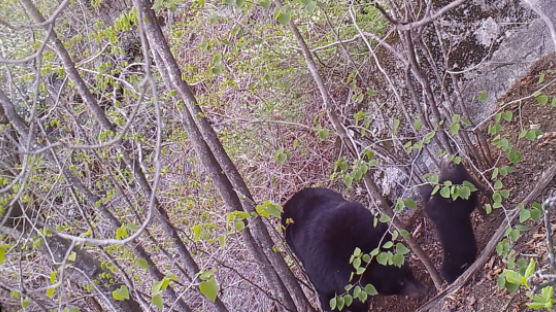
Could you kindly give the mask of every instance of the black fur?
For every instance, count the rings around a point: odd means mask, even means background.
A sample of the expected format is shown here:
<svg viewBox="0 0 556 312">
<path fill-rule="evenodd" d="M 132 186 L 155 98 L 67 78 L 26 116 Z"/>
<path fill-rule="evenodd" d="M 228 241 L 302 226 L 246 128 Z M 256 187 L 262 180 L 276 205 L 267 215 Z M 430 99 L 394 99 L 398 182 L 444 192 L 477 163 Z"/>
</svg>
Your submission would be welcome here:
<svg viewBox="0 0 556 312">
<path fill-rule="evenodd" d="M 373 227 L 373 215 L 359 203 L 345 200 L 339 193 L 323 188 L 309 188 L 298 191 L 284 206 L 284 212 L 282 216 L 282 223 L 285 227 L 286 242 L 302 262 L 309 278 L 317 290 L 323 309 L 329 310 L 329 301 L 336 294 L 343 294 L 353 268 L 349 263 L 349 259 L 356 247 L 367 253 L 376 248 L 387 229 L 385 224 L 379 223 L 377 227 Z M 407 264 L 399 268 L 392 266 L 383 266 L 373 261 L 363 275 L 361 285 L 373 284 L 379 293 L 388 295 L 397 294 L 420 295 L 424 290 L 415 280 Z M 355 299 L 348 309 L 353 312 L 368 311 L 368 304 Z M 387 233 L 384 241 L 390 240 L 391 236 Z M 290 218 L 294 221 L 290 225 L 286 221 Z"/>
<path fill-rule="evenodd" d="M 442 277 L 450 283 L 456 279 L 474 262 L 477 250 L 470 215 L 477 205 L 477 192 L 472 192 L 468 199 L 459 198 L 454 201 L 449 198 L 443 198 L 438 192 L 429 198 L 425 209 L 427 214 L 432 220 L 435 223 L 444 252 L 444 258 L 441 271 Z M 444 157 L 440 165 L 439 183 L 449 180 L 454 184 L 462 184 L 464 180 L 470 181 L 469 175 L 462 164 L 457 165 L 450 161 L 448 157 Z"/>
</svg>

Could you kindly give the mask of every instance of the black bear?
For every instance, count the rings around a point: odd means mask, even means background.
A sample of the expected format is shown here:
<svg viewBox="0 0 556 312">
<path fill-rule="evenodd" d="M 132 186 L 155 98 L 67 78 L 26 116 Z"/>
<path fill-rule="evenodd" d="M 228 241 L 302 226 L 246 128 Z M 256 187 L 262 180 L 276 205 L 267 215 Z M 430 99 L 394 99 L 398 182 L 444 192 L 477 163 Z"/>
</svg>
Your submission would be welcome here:
<svg viewBox="0 0 556 312">
<path fill-rule="evenodd" d="M 328 189 L 320 188 L 306 188 L 296 193 L 285 205 L 281 220 L 285 230 L 286 242 L 301 261 L 309 278 L 317 290 L 322 307 L 325 311 L 330 309 L 329 302 L 336 294 L 340 295 L 345 293 L 344 287 L 349 283 L 349 278 L 354 269 L 349 260 L 357 246 L 364 252 L 368 253 L 377 247 L 384 234 L 384 243 L 392 238 L 387 232 L 387 225 L 380 223 L 373 227 L 373 215 L 359 203 L 345 200 L 339 193 Z M 362 276 L 361 283 L 363 287 L 369 283 L 375 286 L 378 292 L 385 295 L 398 294 L 417 296 L 424 294 L 425 288 L 420 286 L 413 276 L 409 267 L 406 263 L 400 268 L 393 266 L 384 266 L 377 263 L 373 260 Z M 368 311 L 368 304 L 359 301 L 355 298 L 348 310 L 353 312 Z M 294 222 L 287 222 L 290 218 Z"/>
<path fill-rule="evenodd" d="M 428 199 L 425 210 L 430 219 L 435 223 L 444 252 L 444 257 L 441 272 L 443 278 L 450 283 L 457 279 L 475 260 L 477 250 L 470 215 L 477 205 L 477 192 L 472 192 L 467 200 L 460 197 L 455 200 L 448 198 L 444 198 L 437 192 Z M 470 177 L 462 164 L 456 164 L 451 160 L 449 156 L 445 156 L 442 160 L 439 167 L 440 172 L 439 177 L 439 184 L 449 180 L 455 185 L 461 184 L 465 181 L 471 181 Z"/>
</svg>

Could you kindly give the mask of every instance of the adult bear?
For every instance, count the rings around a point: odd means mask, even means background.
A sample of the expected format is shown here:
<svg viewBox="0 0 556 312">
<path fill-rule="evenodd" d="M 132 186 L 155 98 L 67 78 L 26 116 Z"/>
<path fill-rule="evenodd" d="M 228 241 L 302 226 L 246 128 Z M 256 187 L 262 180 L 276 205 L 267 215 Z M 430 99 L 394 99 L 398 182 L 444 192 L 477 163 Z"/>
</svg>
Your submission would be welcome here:
<svg viewBox="0 0 556 312">
<path fill-rule="evenodd" d="M 354 268 L 348 261 L 357 246 L 364 252 L 368 253 L 377 247 L 384 234 L 384 243 L 392 238 L 386 231 L 387 225 L 380 223 L 374 228 L 373 223 L 373 215 L 359 203 L 345 200 L 340 194 L 331 190 L 322 188 L 306 188 L 296 193 L 285 205 L 281 220 L 285 230 L 286 242 L 302 262 L 308 276 L 318 293 L 322 308 L 326 310 L 330 310 L 329 301 L 336 295 L 345 293 L 344 287 L 349 283 L 349 278 Z M 416 282 L 409 267 L 406 263 L 400 268 L 393 266 L 384 266 L 377 263 L 373 260 L 362 276 L 361 283 L 363 287 L 369 283 L 373 284 L 379 293 L 387 295 L 398 294 L 417 296 L 423 294 L 425 289 Z M 368 304 L 355 299 L 348 310 L 353 312 L 368 311 Z"/>
<path fill-rule="evenodd" d="M 458 197 L 455 201 L 450 198 L 443 198 L 438 192 L 430 197 L 426 205 L 425 210 L 430 219 L 435 223 L 444 252 L 444 257 L 441 272 L 443 278 L 450 283 L 457 279 L 475 260 L 477 250 L 470 215 L 477 205 L 477 192 L 471 192 L 469 198 L 465 199 Z M 461 184 L 465 181 L 471 181 L 470 177 L 462 164 L 456 164 L 451 160 L 449 156 L 445 156 L 442 160 L 439 167 L 440 172 L 439 177 L 439 184 L 449 180 L 455 185 Z"/>
</svg>

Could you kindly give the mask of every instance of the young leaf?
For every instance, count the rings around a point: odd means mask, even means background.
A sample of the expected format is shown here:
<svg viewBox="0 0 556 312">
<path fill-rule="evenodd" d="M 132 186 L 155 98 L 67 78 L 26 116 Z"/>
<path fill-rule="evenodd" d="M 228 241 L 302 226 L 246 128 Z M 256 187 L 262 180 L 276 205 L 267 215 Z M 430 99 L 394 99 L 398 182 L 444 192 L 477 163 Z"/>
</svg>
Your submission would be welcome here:
<svg viewBox="0 0 556 312">
<path fill-rule="evenodd" d="M 371 284 L 367 284 L 365 287 L 365 292 L 363 292 L 369 295 L 372 296 L 378 295 L 378 293 L 375 287 Z"/>
<path fill-rule="evenodd" d="M 334 297 L 330 299 L 329 304 L 330 307 L 333 311 L 336 307 L 336 297 Z"/>
<path fill-rule="evenodd" d="M 509 160 L 514 164 L 518 163 L 521 159 L 521 153 L 519 151 L 515 150 L 516 151 L 511 151 L 508 155 Z"/>
<path fill-rule="evenodd" d="M 388 254 L 384 252 L 380 252 L 376 257 L 377 262 L 382 265 L 387 265 L 388 261 Z"/>
<path fill-rule="evenodd" d="M 218 293 L 218 285 L 213 276 L 209 280 L 201 282 L 199 286 L 200 292 L 208 298 L 214 303 Z"/>
<path fill-rule="evenodd" d="M 351 305 L 353 301 L 353 297 L 350 295 L 348 294 L 344 296 L 344 303 L 346 307 L 352 306 Z"/>
<path fill-rule="evenodd" d="M 503 274 L 508 282 L 514 284 L 520 285 L 523 283 L 524 277 L 519 274 L 519 273 L 512 270 L 506 269 L 504 269 Z"/>
<path fill-rule="evenodd" d="M 396 253 L 403 255 L 407 254 L 410 251 L 403 243 L 399 242 L 396 245 Z"/>
<path fill-rule="evenodd" d="M 533 258 L 530 258 L 530 261 L 527 267 L 525 272 L 524 277 L 527 278 L 534 273 L 535 269 L 535 262 Z"/>
<path fill-rule="evenodd" d="M 50 280 L 51 284 L 54 284 L 56 281 L 56 271 L 52 271 L 50 275 Z"/>
<path fill-rule="evenodd" d="M 143 258 L 138 258 L 137 257 L 136 262 L 137 265 L 145 270 L 148 270 L 148 265 L 147 261 Z"/>
<path fill-rule="evenodd" d="M 9 246 L 6 245 L 0 245 L 0 265 L 4 260 L 5 256 L 7 247 Z"/>
<path fill-rule="evenodd" d="M 124 285 L 117 289 L 112 292 L 112 295 L 114 299 L 120 301 L 127 300 L 130 298 L 128 288 Z"/>
<path fill-rule="evenodd" d="M 154 305 L 160 309 L 164 308 L 163 307 L 163 300 L 160 294 L 157 294 L 152 297 L 151 301 L 153 304 Z"/>
<path fill-rule="evenodd" d="M 537 96 L 536 99 L 537 101 L 540 105 L 545 106 L 548 102 L 548 96 L 544 94 Z"/>
<path fill-rule="evenodd" d="M 406 207 L 410 209 L 417 209 L 417 206 L 414 200 L 410 198 L 409 198 L 404 201 L 405 208 Z"/>
</svg>

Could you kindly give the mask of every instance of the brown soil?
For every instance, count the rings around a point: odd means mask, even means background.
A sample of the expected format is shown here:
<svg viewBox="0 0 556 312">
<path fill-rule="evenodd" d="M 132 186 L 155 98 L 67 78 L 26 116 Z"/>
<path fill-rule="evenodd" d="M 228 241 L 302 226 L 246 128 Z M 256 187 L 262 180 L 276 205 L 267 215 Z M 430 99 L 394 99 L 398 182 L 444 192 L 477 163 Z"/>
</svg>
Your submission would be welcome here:
<svg viewBox="0 0 556 312">
<path fill-rule="evenodd" d="M 556 107 L 551 107 L 551 100 L 556 94 L 556 58 L 553 53 L 542 58 L 533 65 L 528 74 L 513 86 L 498 102 L 509 103 L 516 100 L 504 110 L 513 112 L 513 121 L 501 123 L 510 143 L 523 154 L 521 161 L 513 166 L 514 171 L 503 180 L 504 187 L 510 190 L 510 198 L 504 202 L 505 209 L 512 209 L 531 192 L 538 178 L 547 168 L 556 162 Z M 528 298 L 521 292 L 509 293 L 505 290 L 499 290 L 496 283 L 499 274 L 506 266 L 498 255 L 493 254 L 482 269 L 475 273 L 457 293 L 448 297 L 437 308 L 429 310 L 434 312 L 509 311 L 529 311 L 526 305 Z M 370 311 L 390 312 L 395 311 L 402 312 L 413 311 L 434 296 L 434 284 L 414 255 L 409 261 L 417 278 L 428 287 L 430 295 L 426 298 L 414 299 L 392 296 L 378 296 L 372 300 Z M 414 222 L 407 227 L 414 232 L 417 241 L 431 258 L 438 270 L 442 262 L 442 249 L 437 239 L 433 226 L 421 209 L 413 218 Z M 522 233 L 520 239 L 514 247 L 518 254 L 537 255 L 542 259 L 546 259 L 546 248 L 544 240 L 544 228 L 538 223 L 527 220 L 526 224 L 531 230 Z M 484 248 L 504 219 L 504 211 L 499 209 L 488 215 L 481 214 L 476 210 L 472 215 L 477 243 L 479 252 Z M 532 142 L 518 136 L 521 129 L 539 128 L 544 134 Z M 548 103 L 544 106 L 539 104 L 533 94 L 543 86 L 542 94 L 548 95 Z M 500 150 L 492 146 L 491 153 L 504 164 L 506 157 Z M 489 200 L 483 196 L 480 209 L 484 209 L 484 203 Z M 552 183 L 547 189 L 555 189 L 556 183 Z M 540 74 L 544 75 L 544 80 L 540 81 Z M 486 172 L 485 176 L 490 176 L 491 172 Z M 539 203 L 545 198 L 538 198 Z"/>
</svg>

